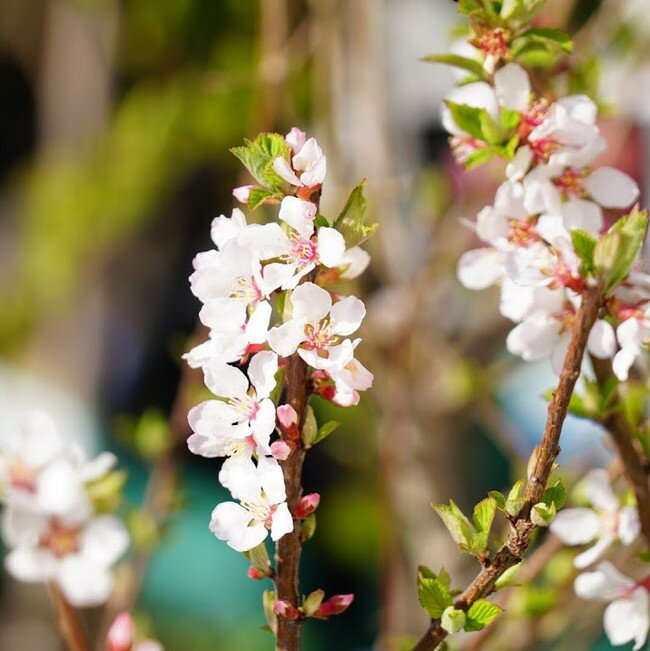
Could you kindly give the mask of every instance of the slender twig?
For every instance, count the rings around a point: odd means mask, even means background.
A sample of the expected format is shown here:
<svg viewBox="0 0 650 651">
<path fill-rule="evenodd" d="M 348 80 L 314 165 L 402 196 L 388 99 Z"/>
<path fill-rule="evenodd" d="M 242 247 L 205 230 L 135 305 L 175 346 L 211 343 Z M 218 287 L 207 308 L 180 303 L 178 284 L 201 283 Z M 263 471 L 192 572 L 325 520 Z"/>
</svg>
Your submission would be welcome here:
<svg viewBox="0 0 650 651">
<path fill-rule="evenodd" d="M 56 613 L 57 624 L 61 635 L 68 651 L 88 651 L 88 647 L 84 630 L 78 611 L 66 600 L 62 592 L 56 583 L 53 582 L 48 584 L 48 588 L 51 600 Z"/>
<path fill-rule="evenodd" d="M 635 431 L 621 408 L 621 397 L 617 388 L 612 401 L 613 407 L 602 423 L 609 433 L 616 448 L 622 464 L 624 472 L 635 494 L 642 533 L 650 546 L 650 490 L 645 456 L 636 443 Z M 613 375 L 610 360 L 603 360 L 592 357 L 591 360 L 597 382 L 602 387 Z"/>
<path fill-rule="evenodd" d="M 547 421 L 541 442 L 534 452 L 529 465 L 529 476 L 524 495 L 525 502 L 519 514 L 513 519 L 511 531 L 503 545 L 492 558 L 486 561 L 481 571 L 453 605 L 458 609 L 467 610 L 477 600 L 486 597 L 493 592 L 496 581 L 508 569 L 521 561 L 531 542 L 531 534 L 535 527 L 530 518 L 532 507 L 542 499 L 549 478 L 560 450 L 559 443 L 562 427 L 567 414 L 570 399 L 580 372 L 589 333 L 597 317 L 602 301 L 602 293 L 599 287 L 591 287 L 584 292 L 581 306 L 577 313 L 575 323 L 559 380 L 548 407 Z M 442 628 L 440 619 L 434 619 L 421 639 L 414 647 L 414 651 L 428 651 L 436 648 L 447 637 L 447 632 Z"/>
</svg>

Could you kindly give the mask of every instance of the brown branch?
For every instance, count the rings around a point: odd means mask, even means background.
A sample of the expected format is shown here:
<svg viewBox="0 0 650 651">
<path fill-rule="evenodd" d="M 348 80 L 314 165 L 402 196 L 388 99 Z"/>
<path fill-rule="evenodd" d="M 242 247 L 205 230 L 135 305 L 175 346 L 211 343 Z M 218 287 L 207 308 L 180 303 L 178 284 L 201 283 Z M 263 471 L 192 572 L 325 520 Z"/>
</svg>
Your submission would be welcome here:
<svg viewBox="0 0 650 651">
<path fill-rule="evenodd" d="M 614 408 L 608 416 L 602 421 L 602 425 L 607 429 L 617 450 L 625 474 L 635 494 L 642 533 L 650 546 L 650 491 L 645 456 L 636 443 L 636 437 L 634 428 L 629 422 L 624 412 L 620 409 L 621 397 L 618 389 L 616 389 L 613 402 Z M 610 360 L 602 360 L 592 357 L 591 361 L 598 384 L 601 388 L 613 375 Z"/>
<path fill-rule="evenodd" d="M 84 630 L 78 611 L 66 600 L 62 592 L 56 583 L 53 582 L 48 584 L 51 601 L 56 612 L 57 624 L 62 637 L 68 651 L 88 651 L 88 647 Z"/>
<path fill-rule="evenodd" d="M 467 611 L 474 602 L 491 594 L 498 579 L 506 570 L 521 561 L 530 544 L 531 533 L 536 528 L 530 519 L 531 508 L 542 499 L 550 475 L 560 450 L 559 443 L 562 427 L 567 414 L 570 399 L 580 373 L 589 333 L 597 317 L 602 301 L 602 294 L 599 287 L 586 289 L 583 295 L 582 304 L 578 312 L 558 384 L 549 403 L 546 425 L 541 442 L 531 457 L 529 476 L 524 495 L 525 502 L 519 514 L 513 519 L 511 531 L 504 544 L 496 553 L 493 558 L 486 561 L 481 571 L 454 604 L 455 608 Z M 428 651 L 436 648 L 447 637 L 447 632 L 442 628 L 440 619 L 434 619 L 412 651 Z"/>
</svg>

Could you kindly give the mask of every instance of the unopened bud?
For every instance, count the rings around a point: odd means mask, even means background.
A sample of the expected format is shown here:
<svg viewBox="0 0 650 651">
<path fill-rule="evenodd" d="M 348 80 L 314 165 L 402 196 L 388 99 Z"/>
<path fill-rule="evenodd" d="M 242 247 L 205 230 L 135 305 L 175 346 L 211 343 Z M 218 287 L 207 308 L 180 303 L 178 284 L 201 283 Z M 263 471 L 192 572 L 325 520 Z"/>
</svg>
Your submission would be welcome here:
<svg viewBox="0 0 650 651">
<path fill-rule="evenodd" d="M 107 651 L 131 651 L 134 642 L 135 630 L 134 622 L 131 615 L 127 612 L 123 612 L 118 615 L 110 626 L 107 636 Z"/>
<path fill-rule="evenodd" d="M 295 518 L 301 520 L 305 518 L 314 511 L 318 507 L 320 500 L 320 495 L 317 493 L 312 493 L 302 497 L 298 505 L 295 510 L 294 515 Z"/>
<path fill-rule="evenodd" d="M 250 190 L 258 186 L 250 185 L 246 185 L 237 187 L 232 190 L 232 194 L 236 199 L 242 203 L 248 203 L 249 198 L 250 194 Z"/>
<path fill-rule="evenodd" d="M 354 594 L 344 594 L 342 595 L 335 595 L 323 602 L 314 615 L 314 617 L 322 618 L 326 618 L 330 616 L 340 614 L 346 610 L 354 600 Z"/>
<path fill-rule="evenodd" d="M 256 580 L 260 580 L 264 578 L 269 575 L 264 573 L 257 568 L 253 566 L 249 566 L 247 574 L 250 579 Z"/>
<path fill-rule="evenodd" d="M 277 616 L 282 617 L 293 620 L 298 618 L 300 614 L 298 610 L 291 604 L 285 600 L 276 600 L 273 607 L 274 611 Z"/>
<path fill-rule="evenodd" d="M 298 416 L 294 408 L 288 404 L 278 406 L 276 411 L 278 420 L 287 438 L 297 440 L 300 436 L 298 428 Z"/>
<path fill-rule="evenodd" d="M 296 446 L 295 441 L 282 441 L 278 440 L 271 444 L 270 448 L 272 456 L 277 459 L 281 461 L 285 460 L 291 455 L 294 450 Z"/>
</svg>

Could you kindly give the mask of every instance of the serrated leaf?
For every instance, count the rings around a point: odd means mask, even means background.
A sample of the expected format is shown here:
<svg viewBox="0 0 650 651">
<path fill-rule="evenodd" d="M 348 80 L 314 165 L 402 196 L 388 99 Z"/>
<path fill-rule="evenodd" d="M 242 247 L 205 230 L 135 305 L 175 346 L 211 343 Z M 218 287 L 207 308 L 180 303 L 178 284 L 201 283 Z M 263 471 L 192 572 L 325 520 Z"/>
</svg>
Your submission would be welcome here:
<svg viewBox="0 0 650 651">
<path fill-rule="evenodd" d="M 523 563 L 519 562 L 506 570 L 506 571 L 502 573 L 495 583 L 495 589 L 498 590 L 513 585 L 517 574 Z"/>
<path fill-rule="evenodd" d="M 254 210 L 265 202 L 270 199 L 279 199 L 281 195 L 265 188 L 251 188 L 248 199 L 248 207 L 252 210 Z"/>
<path fill-rule="evenodd" d="M 548 526 L 555 516 L 557 510 L 555 504 L 551 502 L 550 506 L 542 502 L 533 505 L 531 510 L 530 519 L 533 524 L 538 527 L 543 527 Z"/>
<path fill-rule="evenodd" d="M 440 623 L 443 630 L 450 634 L 454 634 L 464 629 L 466 621 L 466 615 L 463 610 L 457 609 L 452 606 L 448 606 L 442 614 Z"/>
<path fill-rule="evenodd" d="M 481 114 L 486 113 L 485 109 L 478 108 L 463 104 L 458 104 L 447 99 L 445 103 L 449 110 L 454 121 L 459 128 L 471 136 L 479 140 L 484 140 L 481 123 Z"/>
<path fill-rule="evenodd" d="M 284 157 L 288 160 L 291 150 L 289 146 L 281 135 L 276 133 L 262 133 L 252 141 L 245 139 L 243 146 L 235 147 L 230 150 L 244 165 L 255 179 L 265 188 L 278 193 L 286 184 L 273 168 L 273 161 L 278 157 Z"/>
<path fill-rule="evenodd" d="M 458 545 L 460 549 L 466 553 L 470 553 L 477 533 L 473 526 L 462 512 L 451 499 L 449 505 L 443 504 L 431 505 L 441 518 L 454 540 Z"/>
<path fill-rule="evenodd" d="M 458 11 L 463 14 L 471 16 L 479 16 L 484 14 L 483 8 L 479 0 L 459 0 L 458 5 Z"/>
<path fill-rule="evenodd" d="M 474 508 L 473 517 L 474 526 L 478 532 L 489 532 L 496 512 L 497 505 L 495 500 L 490 497 L 488 497 L 478 503 Z"/>
<path fill-rule="evenodd" d="M 488 496 L 494 500 L 498 509 L 501 510 L 505 510 L 506 500 L 505 496 L 501 492 L 497 491 L 489 491 Z"/>
<path fill-rule="evenodd" d="M 549 49 L 558 49 L 567 52 L 571 52 L 573 48 L 573 44 L 571 38 L 567 33 L 555 28 L 541 27 L 535 27 L 525 31 L 519 38 L 540 43 Z"/>
<path fill-rule="evenodd" d="M 477 631 L 483 629 L 493 621 L 502 611 L 504 610 L 495 604 L 484 599 L 480 599 L 473 603 L 467 612 L 465 631 Z"/>
<path fill-rule="evenodd" d="M 465 161 L 463 165 L 466 170 L 469 170 L 484 164 L 493 158 L 495 154 L 491 148 L 485 147 L 481 147 L 472 152 Z"/>
<path fill-rule="evenodd" d="M 466 70 L 482 80 L 487 80 L 488 76 L 481 63 L 473 59 L 453 54 L 434 54 L 430 55 L 427 55 L 421 58 L 422 61 L 429 62 L 439 63 L 448 65 Z"/>
<path fill-rule="evenodd" d="M 360 244 L 367 240 L 378 228 L 378 223 L 369 223 L 367 219 L 367 203 L 363 192 L 365 180 L 353 189 L 342 211 L 332 226 L 343 235 L 347 248 L 351 248 Z"/>
<path fill-rule="evenodd" d="M 561 509 L 564 505 L 566 497 L 566 490 L 561 480 L 557 480 L 554 485 L 547 488 L 544 493 L 542 500 L 547 506 L 554 504 L 557 509 Z"/>
<path fill-rule="evenodd" d="M 421 576 L 425 578 L 436 578 L 436 574 L 428 567 L 423 565 L 419 565 L 418 568 L 418 576 Z"/>
<path fill-rule="evenodd" d="M 441 581 L 436 578 L 424 577 L 419 577 L 418 582 L 418 598 L 421 605 L 432 618 L 439 618 L 447 607 L 452 606 L 452 598 L 447 587 L 443 585 Z"/>
<path fill-rule="evenodd" d="M 332 420 L 327 422 L 320 427 L 317 431 L 313 441 L 310 445 L 312 446 L 320 442 L 328 436 L 333 432 L 340 427 L 341 423 L 337 421 Z"/>
<path fill-rule="evenodd" d="M 594 251 L 596 244 L 596 239 L 584 231 L 576 229 L 571 231 L 571 236 L 574 249 L 576 253 L 582 262 L 581 275 L 585 277 L 592 273 L 594 269 Z"/>
</svg>

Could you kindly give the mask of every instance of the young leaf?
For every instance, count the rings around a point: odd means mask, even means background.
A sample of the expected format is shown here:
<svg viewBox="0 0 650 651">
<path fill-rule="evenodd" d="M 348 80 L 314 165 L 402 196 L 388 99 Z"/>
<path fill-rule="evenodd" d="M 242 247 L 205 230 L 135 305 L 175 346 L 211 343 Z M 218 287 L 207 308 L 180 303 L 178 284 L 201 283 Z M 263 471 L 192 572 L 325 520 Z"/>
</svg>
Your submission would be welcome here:
<svg viewBox="0 0 650 651">
<path fill-rule="evenodd" d="M 447 607 L 452 606 L 452 598 L 446 586 L 438 579 L 428 577 L 418 576 L 418 597 L 421 605 L 432 618 L 439 618 Z"/>
<path fill-rule="evenodd" d="M 495 584 L 495 589 L 497 590 L 514 585 L 514 581 L 516 580 L 516 576 L 518 572 L 521 567 L 522 563 L 520 562 L 509 568 L 500 576 L 497 580 Z"/>
<path fill-rule="evenodd" d="M 332 226 L 343 235 L 347 248 L 351 248 L 360 244 L 366 240 L 378 229 L 378 223 L 369 223 L 367 220 L 367 203 L 363 193 L 364 181 L 353 189 L 342 211 Z"/>
<path fill-rule="evenodd" d="M 467 158 L 464 163 L 464 168 L 468 170 L 472 169 L 485 163 L 492 159 L 494 157 L 495 153 L 493 149 L 486 147 L 481 147 L 472 152 Z"/>
<path fill-rule="evenodd" d="M 501 492 L 497 491 L 489 491 L 488 496 L 494 500 L 498 509 L 504 511 L 506 504 L 506 498 Z"/>
<path fill-rule="evenodd" d="M 511 131 L 516 128 L 519 124 L 521 119 L 520 113 L 518 111 L 502 107 L 500 113 L 499 118 L 499 122 L 502 127 L 507 130 Z"/>
<path fill-rule="evenodd" d="M 473 59 L 453 54 L 443 54 L 437 55 L 433 54 L 424 56 L 421 60 L 427 62 L 432 62 L 445 64 L 464 69 L 468 71 L 480 79 L 485 81 L 489 78 L 481 63 Z"/>
<path fill-rule="evenodd" d="M 464 629 L 466 621 L 466 614 L 463 610 L 457 609 L 452 606 L 448 606 L 443 612 L 441 618 L 441 626 L 448 634 L 454 634 Z"/>
<path fill-rule="evenodd" d="M 553 486 L 548 487 L 544 493 L 542 500 L 549 508 L 553 503 L 557 509 L 561 509 L 564 505 L 566 497 L 566 490 L 561 480 L 557 480 Z"/>
<path fill-rule="evenodd" d="M 288 159 L 291 149 L 282 136 L 276 133 L 262 133 L 253 141 L 245 139 L 243 146 L 235 147 L 230 150 L 244 165 L 258 182 L 267 189 L 274 191 L 281 191 L 284 186 L 285 182 L 273 169 L 273 161 L 278 157 L 284 157 Z"/>
<path fill-rule="evenodd" d="M 467 619 L 465 627 L 465 631 L 477 631 L 482 629 L 489 624 L 502 612 L 502 608 L 484 599 L 480 599 L 473 603 L 467 612 Z"/>
<path fill-rule="evenodd" d="M 277 616 L 274 611 L 274 605 L 276 598 L 276 593 L 271 590 L 265 590 L 263 593 L 263 609 L 269 628 L 274 635 L 277 635 Z"/>
<path fill-rule="evenodd" d="M 555 503 L 551 502 L 550 506 L 542 502 L 539 502 L 532 507 L 530 518 L 533 524 L 539 527 L 543 527 L 548 526 L 555 516 L 556 514 L 556 508 Z"/>
<path fill-rule="evenodd" d="M 568 34 L 558 29 L 543 27 L 537 27 L 526 30 L 520 37 L 522 39 L 539 43 L 548 49 L 557 49 L 566 52 L 571 52 L 573 45 L 571 38 Z"/>
<path fill-rule="evenodd" d="M 505 142 L 509 134 L 507 130 L 486 111 L 484 109 L 479 115 L 480 128 L 483 135 L 483 139 L 490 145 L 499 145 Z"/>
<path fill-rule="evenodd" d="M 312 407 L 308 404 L 305 416 L 305 420 L 302 429 L 302 435 L 301 437 L 305 447 L 310 447 L 315 444 L 318 431 L 318 427 L 315 415 Z"/>
<path fill-rule="evenodd" d="M 252 188 L 249 193 L 248 202 L 248 206 L 252 211 L 269 199 L 279 199 L 282 195 L 276 192 L 274 192 L 265 188 Z"/>
<path fill-rule="evenodd" d="M 596 241 L 591 235 L 579 229 L 571 230 L 571 236 L 574 248 L 576 253 L 582 262 L 581 275 L 585 277 L 592 273 L 594 269 L 594 262 L 593 260 Z"/>
<path fill-rule="evenodd" d="M 337 421 L 332 420 L 327 422 L 320 427 L 317 431 L 313 441 L 310 445 L 312 446 L 318 443 L 324 439 L 337 429 L 340 427 L 341 423 Z"/>
<path fill-rule="evenodd" d="M 516 517 L 523 506 L 525 500 L 523 498 L 524 480 L 518 480 L 509 493 L 506 501 L 505 510 L 512 517 Z"/>
<path fill-rule="evenodd" d="M 481 124 L 481 114 L 486 113 L 485 109 L 478 108 L 463 104 L 458 104 L 446 99 L 445 103 L 449 110 L 454 121 L 459 128 L 471 136 L 479 140 L 485 140 Z"/>
<path fill-rule="evenodd" d="M 496 501 L 489 496 L 477 504 L 474 509 L 473 518 L 474 526 L 478 532 L 485 532 L 489 533 L 493 521 L 497 506 Z"/>
<path fill-rule="evenodd" d="M 466 553 L 473 553 L 473 548 L 477 532 L 473 526 L 451 499 L 449 505 L 441 504 L 431 505 L 441 518 L 454 540 L 462 551 Z"/>
</svg>

